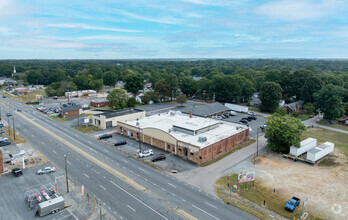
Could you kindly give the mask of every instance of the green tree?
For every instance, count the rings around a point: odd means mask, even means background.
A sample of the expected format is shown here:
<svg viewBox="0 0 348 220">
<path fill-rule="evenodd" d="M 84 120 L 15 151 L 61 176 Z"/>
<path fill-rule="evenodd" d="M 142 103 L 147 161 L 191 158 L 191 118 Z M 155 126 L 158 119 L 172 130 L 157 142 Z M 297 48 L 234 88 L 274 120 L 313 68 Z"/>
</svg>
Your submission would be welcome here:
<svg viewBox="0 0 348 220">
<path fill-rule="evenodd" d="M 155 87 L 154 87 L 156 94 L 157 94 L 162 98 L 160 99 L 164 98 L 165 100 L 166 96 L 170 96 L 171 92 L 168 84 L 166 80 L 164 79 L 160 79 L 159 81 L 155 83 Z"/>
<path fill-rule="evenodd" d="M 266 123 L 267 127 L 265 134 L 265 136 L 267 139 L 267 146 L 272 150 L 279 152 L 285 153 L 289 153 L 290 146 L 300 147 L 300 144 L 302 132 L 306 130 L 305 125 L 301 121 L 301 120 L 288 115 L 284 116 L 277 114 L 273 114 Z"/>
<path fill-rule="evenodd" d="M 158 102 L 158 98 L 157 94 L 153 91 L 149 91 L 145 94 L 150 96 L 150 100 L 154 102 Z"/>
<path fill-rule="evenodd" d="M 321 90 L 314 94 L 315 103 L 314 104 L 316 108 L 316 109 L 320 109 L 320 111 L 324 113 L 324 118 L 331 120 L 332 120 L 341 116 L 343 112 L 342 111 L 342 106 L 344 88 L 330 84 L 328 85 L 323 87 Z"/>
<path fill-rule="evenodd" d="M 313 72 L 310 71 L 305 69 L 298 69 L 300 70 L 296 70 L 292 75 L 292 79 L 290 84 L 291 86 L 292 95 L 294 96 L 295 95 L 297 100 L 301 100 L 302 99 L 301 94 L 302 88 L 304 84 L 309 78 L 314 76 Z"/>
<path fill-rule="evenodd" d="M 169 92 L 169 95 L 171 98 L 172 101 L 172 98 L 176 96 L 176 93 L 179 87 L 178 79 L 176 75 L 174 74 L 170 74 L 165 77 L 165 80 L 167 84 Z"/>
<path fill-rule="evenodd" d="M 142 102 L 145 104 L 148 104 L 150 102 L 151 98 L 149 94 L 144 94 L 142 98 Z"/>
<path fill-rule="evenodd" d="M 306 103 L 308 102 L 313 104 L 314 100 L 313 94 L 317 92 L 321 89 L 323 84 L 321 80 L 316 76 L 311 76 L 313 77 L 309 77 L 304 83 L 301 89 L 301 99 Z"/>
<path fill-rule="evenodd" d="M 125 92 L 125 90 L 121 89 L 115 89 L 109 93 L 107 97 L 107 98 L 109 101 L 109 106 L 114 109 L 122 109 L 126 107 L 127 106 L 127 102 L 128 98 Z"/>
<path fill-rule="evenodd" d="M 276 113 L 279 115 L 284 116 L 288 113 L 287 112 L 284 107 L 278 107 L 275 112 Z"/>
<path fill-rule="evenodd" d="M 303 108 L 304 108 L 304 111 L 308 114 L 313 114 L 315 109 L 314 105 L 311 103 L 306 103 Z"/>
<path fill-rule="evenodd" d="M 180 104 L 181 104 L 181 107 L 185 102 L 186 104 L 187 100 L 186 95 L 179 95 L 178 97 L 177 95 L 176 102 Z"/>
<path fill-rule="evenodd" d="M 270 82 L 265 82 L 262 86 L 259 96 L 261 101 L 261 105 L 259 107 L 261 111 L 272 112 L 273 112 L 277 109 L 279 105 L 279 101 L 282 97 L 282 90 L 279 84 L 278 83 Z"/>
<path fill-rule="evenodd" d="M 132 94 L 136 95 L 138 91 L 143 89 L 144 85 L 144 79 L 142 75 L 138 73 L 132 73 L 134 74 L 130 74 L 125 77 L 125 89 L 129 92 L 134 93 Z"/>
<path fill-rule="evenodd" d="M 137 103 L 136 99 L 133 97 L 132 97 L 128 99 L 127 102 L 127 107 L 135 107 Z"/>
<path fill-rule="evenodd" d="M 192 78 L 193 77 L 185 76 L 179 80 L 180 90 L 185 94 L 188 96 L 192 96 L 192 95 L 196 94 L 197 90 L 196 83 Z"/>
<path fill-rule="evenodd" d="M 114 86 L 117 80 L 117 76 L 115 72 L 111 71 L 106 71 L 108 72 L 105 72 L 103 79 L 104 85 L 113 86 Z"/>
</svg>

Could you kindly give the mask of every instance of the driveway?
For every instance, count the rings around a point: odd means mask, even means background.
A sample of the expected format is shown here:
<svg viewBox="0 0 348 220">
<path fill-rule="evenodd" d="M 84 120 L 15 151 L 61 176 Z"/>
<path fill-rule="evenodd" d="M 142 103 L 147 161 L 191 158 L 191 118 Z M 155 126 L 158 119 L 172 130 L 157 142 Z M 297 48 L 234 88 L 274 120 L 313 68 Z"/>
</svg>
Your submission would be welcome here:
<svg viewBox="0 0 348 220">
<path fill-rule="evenodd" d="M 214 185 L 217 179 L 221 177 L 226 171 L 248 158 L 256 153 L 257 149 L 257 142 L 256 142 L 224 158 L 217 162 L 206 167 L 198 167 L 195 169 L 188 171 L 175 174 L 171 174 L 181 180 L 186 182 L 209 194 L 216 196 L 214 189 Z M 259 151 L 265 148 L 267 144 L 265 139 L 263 135 L 259 136 L 258 147 Z"/>
<path fill-rule="evenodd" d="M 317 127 L 325 129 L 334 131 L 342 133 L 348 134 L 348 131 L 344 130 L 331 127 L 318 124 L 317 122 L 323 118 L 322 116 L 318 117 L 316 116 L 312 118 L 310 118 L 307 120 L 303 121 L 303 124 L 308 127 L 314 126 L 312 127 Z"/>
</svg>

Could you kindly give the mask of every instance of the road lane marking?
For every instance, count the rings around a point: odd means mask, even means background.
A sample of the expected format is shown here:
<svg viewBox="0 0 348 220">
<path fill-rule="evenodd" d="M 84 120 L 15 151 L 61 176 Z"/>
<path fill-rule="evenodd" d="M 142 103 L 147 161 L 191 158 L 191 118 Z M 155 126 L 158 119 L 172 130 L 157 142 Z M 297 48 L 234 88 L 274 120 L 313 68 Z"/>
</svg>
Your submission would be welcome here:
<svg viewBox="0 0 348 220">
<path fill-rule="evenodd" d="M 187 220 L 197 220 L 199 219 L 193 216 L 181 209 L 176 209 L 175 212 L 184 219 Z"/>
<path fill-rule="evenodd" d="M 138 169 L 148 174 L 148 173 L 150 173 L 145 170 L 141 168 Z"/>
<path fill-rule="evenodd" d="M 91 169 L 98 174 L 101 174 L 99 172 L 94 169 Z"/>
<path fill-rule="evenodd" d="M 45 145 L 44 141 L 43 143 L 42 141 L 41 144 Z"/>
<path fill-rule="evenodd" d="M 53 150 L 52 152 L 56 154 L 57 154 L 56 151 Z"/>
<path fill-rule="evenodd" d="M 217 207 L 207 202 L 204 203 L 206 204 L 217 209 Z"/>
<path fill-rule="evenodd" d="M 105 190 L 107 189 L 101 185 L 100 186 L 101 188 Z M 104 203 L 104 205 L 105 205 L 105 204 Z"/>
<path fill-rule="evenodd" d="M 72 164 L 68 161 L 66 162 L 70 165 Z"/>
<path fill-rule="evenodd" d="M 123 159 L 121 160 L 125 162 L 128 163 L 128 161 Z"/>
<path fill-rule="evenodd" d="M 15 113 L 32 124 L 47 133 L 73 150 L 91 161 L 104 169 L 115 176 L 122 180 L 136 189 L 142 191 L 146 191 L 146 188 L 133 180 L 122 173 L 114 169 L 108 165 L 94 157 L 89 154 L 83 150 L 77 147 L 68 141 L 54 133 L 48 129 L 35 122 L 30 120 L 29 118 L 17 112 Z"/>
<path fill-rule="evenodd" d="M 201 209 L 194 205 L 191 205 L 194 207 L 202 212 L 203 212 L 213 218 L 217 220 L 221 220 L 220 219 L 205 211 Z"/>
<path fill-rule="evenodd" d="M 83 174 L 88 178 L 90 177 L 86 174 Z"/>
<path fill-rule="evenodd" d="M 176 186 L 170 183 L 167 184 L 171 186 L 173 186 L 171 187 L 178 188 Z"/>
<path fill-rule="evenodd" d="M 163 218 L 167 220 L 168 220 L 167 218 L 152 208 L 151 207 L 140 200 L 124 189 L 112 181 L 110 181 L 110 182 L 124 192 L 130 196 L 134 199 L 136 200 L 151 210 Z"/>
<path fill-rule="evenodd" d="M 130 206 L 128 205 L 126 206 L 135 212 L 136 210 Z"/>
</svg>

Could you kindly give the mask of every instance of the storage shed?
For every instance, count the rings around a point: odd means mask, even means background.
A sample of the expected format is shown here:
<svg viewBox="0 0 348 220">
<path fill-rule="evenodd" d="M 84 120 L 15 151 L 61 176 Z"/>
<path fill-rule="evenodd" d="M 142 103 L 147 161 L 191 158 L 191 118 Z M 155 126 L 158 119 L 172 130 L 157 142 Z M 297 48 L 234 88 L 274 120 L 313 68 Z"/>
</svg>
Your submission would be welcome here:
<svg viewBox="0 0 348 220">
<path fill-rule="evenodd" d="M 307 158 L 305 159 L 312 161 L 312 162 L 316 162 L 316 161 L 333 152 L 334 148 L 334 144 L 330 142 L 326 142 L 312 149 L 307 152 Z"/>
<path fill-rule="evenodd" d="M 301 155 L 308 151 L 316 146 L 317 142 L 317 139 L 312 138 L 308 138 L 300 142 L 300 148 L 293 146 L 290 147 L 290 154 L 296 156 L 296 157 Z"/>
</svg>

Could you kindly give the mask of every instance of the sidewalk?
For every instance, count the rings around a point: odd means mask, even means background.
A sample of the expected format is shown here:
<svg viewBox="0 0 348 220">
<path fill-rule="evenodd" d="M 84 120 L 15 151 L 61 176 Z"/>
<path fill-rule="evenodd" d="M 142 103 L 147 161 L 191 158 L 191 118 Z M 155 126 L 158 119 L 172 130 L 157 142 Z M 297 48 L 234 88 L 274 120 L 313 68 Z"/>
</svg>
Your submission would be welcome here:
<svg viewBox="0 0 348 220">
<path fill-rule="evenodd" d="M 321 117 L 318 118 L 316 115 L 316 117 L 308 119 L 308 120 L 303 121 L 303 124 L 308 127 L 309 125 L 309 127 L 314 126 L 312 127 L 317 127 L 325 129 L 334 131 L 342 133 L 348 134 L 348 131 L 344 130 L 331 127 L 318 124 L 317 122 L 321 119 L 323 118 Z"/>
<path fill-rule="evenodd" d="M 214 185 L 218 178 L 219 178 L 223 175 L 225 171 L 241 162 L 246 159 L 255 154 L 257 150 L 257 142 L 256 142 L 224 158 L 217 162 L 206 167 L 199 167 L 192 170 L 175 174 L 171 174 L 174 176 L 183 181 L 196 187 L 201 190 L 214 196 L 216 196 L 214 189 Z M 259 141 L 258 145 L 259 151 L 266 147 L 266 140 L 263 136 L 259 136 Z"/>
</svg>

